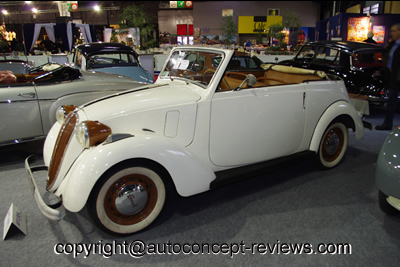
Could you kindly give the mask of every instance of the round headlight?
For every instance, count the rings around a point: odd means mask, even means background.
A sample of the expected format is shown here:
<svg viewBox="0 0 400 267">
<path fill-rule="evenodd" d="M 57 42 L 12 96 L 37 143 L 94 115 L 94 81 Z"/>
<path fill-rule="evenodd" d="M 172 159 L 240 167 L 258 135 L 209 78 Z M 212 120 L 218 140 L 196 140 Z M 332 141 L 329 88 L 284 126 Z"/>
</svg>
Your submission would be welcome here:
<svg viewBox="0 0 400 267">
<path fill-rule="evenodd" d="M 87 124 L 84 120 L 84 122 L 79 123 L 76 129 L 76 137 L 78 141 L 83 147 L 88 148 L 89 146 L 89 134 Z"/>
<path fill-rule="evenodd" d="M 76 129 L 76 137 L 78 141 L 83 147 L 87 148 L 95 146 L 105 141 L 110 134 L 112 133 L 111 128 L 97 121 L 85 121 L 80 123 L 79 123 Z"/>
<path fill-rule="evenodd" d="M 69 113 L 75 111 L 77 107 L 73 105 L 63 105 L 58 108 L 56 112 L 56 118 L 58 122 L 62 125 L 65 121 L 65 120 Z"/>
</svg>

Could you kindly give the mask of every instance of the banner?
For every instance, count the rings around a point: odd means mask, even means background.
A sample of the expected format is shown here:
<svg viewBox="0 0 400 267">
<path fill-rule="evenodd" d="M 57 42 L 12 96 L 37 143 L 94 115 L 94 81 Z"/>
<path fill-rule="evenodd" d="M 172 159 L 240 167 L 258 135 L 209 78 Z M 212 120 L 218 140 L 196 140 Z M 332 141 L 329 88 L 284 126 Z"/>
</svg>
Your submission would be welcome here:
<svg viewBox="0 0 400 267">
<path fill-rule="evenodd" d="M 269 29 L 270 25 L 275 24 L 277 23 L 282 25 L 282 16 L 239 16 L 238 19 L 238 33 L 241 34 L 253 34 L 266 31 Z"/>
</svg>

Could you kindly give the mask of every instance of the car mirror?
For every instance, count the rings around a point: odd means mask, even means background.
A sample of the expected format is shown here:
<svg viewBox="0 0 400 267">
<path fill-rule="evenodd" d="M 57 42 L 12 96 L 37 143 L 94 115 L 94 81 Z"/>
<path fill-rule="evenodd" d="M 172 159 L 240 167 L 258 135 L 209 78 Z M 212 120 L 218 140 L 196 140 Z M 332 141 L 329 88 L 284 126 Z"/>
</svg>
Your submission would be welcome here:
<svg viewBox="0 0 400 267">
<path fill-rule="evenodd" d="M 252 74 L 248 74 L 246 78 L 248 86 L 252 87 L 252 86 L 256 84 L 256 77 Z"/>
<path fill-rule="evenodd" d="M 233 90 L 235 91 L 239 91 L 244 83 L 247 82 L 247 85 L 251 87 L 256 84 L 256 77 L 252 74 L 248 74 L 241 84 L 239 84 L 241 85 Z"/>
</svg>

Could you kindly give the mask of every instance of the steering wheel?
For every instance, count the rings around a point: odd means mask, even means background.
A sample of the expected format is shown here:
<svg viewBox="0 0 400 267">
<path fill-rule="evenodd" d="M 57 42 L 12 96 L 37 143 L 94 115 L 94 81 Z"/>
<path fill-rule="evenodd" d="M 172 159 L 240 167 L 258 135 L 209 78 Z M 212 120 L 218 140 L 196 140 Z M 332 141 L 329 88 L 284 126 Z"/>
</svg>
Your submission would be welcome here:
<svg viewBox="0 0 400 267">
<path fill-rule="evenodd" d="M 215 73 L 215 70 L 213 69 L 207 69 L 203 74 L 203 81 L 206 82 L 206 73 L 211 72 Z"/>
<path fill-rule="evenodd" d="M 268 80 L 279 82 L 283 84 L 287 84 L 287 82 L 283 80 L 272 78 L 264 77 L 261 77 L 257 78 L 257 81 L 261 81 Z"/>
</svg>

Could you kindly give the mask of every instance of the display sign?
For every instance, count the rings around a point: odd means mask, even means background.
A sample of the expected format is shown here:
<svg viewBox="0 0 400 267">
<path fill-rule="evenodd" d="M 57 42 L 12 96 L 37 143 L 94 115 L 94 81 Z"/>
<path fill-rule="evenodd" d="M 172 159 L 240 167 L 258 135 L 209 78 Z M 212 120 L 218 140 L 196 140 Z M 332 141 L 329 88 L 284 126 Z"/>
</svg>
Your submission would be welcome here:
<svg viewBox="0 0 400 267">
<path fill-rule="evenodd" d="M 4 241 L 7 235 L 11 230 L 16 229 L 20 231 L 26 235 L 27 231 L 26 216 L 19 211 L 14 205 L 13 202 L 10 207 L 4 220 L 3 231 L 3 239 Z"/>
<path fill-rule="evenodd" d="M 278 24 L 282 24 L 282 16 L 239 16 L 238 19 L 238 33 L 241 34 L 246 34 L 250 33 L 250 34 L 267 31 L 269 29 L 270 25 L 278 23 Z"/>
<path fill-rule="evenodd" d="M 359 41 L 361 42 L 367 39 L 367 35 L 369 30 L 369 17 L 354 17 L 348 19 L 348 24 L 347 41 Z"/>
<path fill-rule="evenodd" d="M 374 14 L 378 14 L 379 12 L 379 3 L 372 5 L 371 8 L 371 12 L 369 13 Z"/>
<path fill-rule="evenodd" d="M 233 16 L 233 9 L 222 9 L 222 16 Z"/>
<path fill-rule="evenodd" d="M 370 6 L 363 8 L 363 14 L 369 14 L 370 12 Z"/>
<path fill-rule="evenodd" d="M 177 1 L 170 1 L 170 8 L 177 8 Z"/>
<path fill-rule="evenodd" d="M 278 9 L 268 9 L 268 16 L 278 16 L 279 15 L 279 11 L 281 10 Z"/>
<path fill-rule="evenodd" d="M 185 1 L 185 8 L 192 8 L 193 6 L 193 5 L 192 1 Z"/>
<path fill-rule="evenodd" d="M 170 8 L 193 8 L 193 1 L 170 1 Z"/>
<path fill-rule="evenodd" d="M 201 33 L 200 28 L 194 28 L 194 41 L 199 42 L 201 40 L 200 37 Z"/>
<path fill-rule="evenodd" d="M 76 1 L 69 1 L 68 3 L 67 1 L 68 11 L 71 12 L 78 11 L 78 2 Z"/>
<path fill-rule="evenodd" d="M 374 35 L 373 39 L 378 43 L 384 43 L 385 31 L 385 26 L 373 26 L 373 31 Z"/>
</svg>

